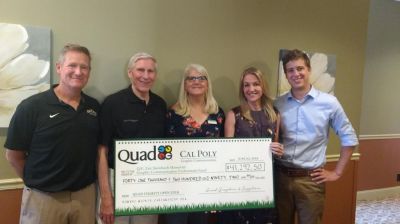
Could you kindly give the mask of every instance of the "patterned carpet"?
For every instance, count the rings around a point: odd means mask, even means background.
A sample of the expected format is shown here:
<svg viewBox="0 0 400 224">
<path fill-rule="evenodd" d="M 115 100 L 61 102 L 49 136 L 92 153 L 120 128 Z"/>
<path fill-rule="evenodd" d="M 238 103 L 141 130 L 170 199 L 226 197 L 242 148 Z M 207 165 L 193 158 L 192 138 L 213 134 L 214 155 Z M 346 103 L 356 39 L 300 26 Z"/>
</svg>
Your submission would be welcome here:
<svg viewBox="0 0 400 224">
<path fill-rule="evenodd" d="M 363 200 L 357 202 L 356 213 L 356 224 L 400 224 L 400 192 L 399 194 L 387 197 L 382 199 L 376 200 Z"/>
</svg>

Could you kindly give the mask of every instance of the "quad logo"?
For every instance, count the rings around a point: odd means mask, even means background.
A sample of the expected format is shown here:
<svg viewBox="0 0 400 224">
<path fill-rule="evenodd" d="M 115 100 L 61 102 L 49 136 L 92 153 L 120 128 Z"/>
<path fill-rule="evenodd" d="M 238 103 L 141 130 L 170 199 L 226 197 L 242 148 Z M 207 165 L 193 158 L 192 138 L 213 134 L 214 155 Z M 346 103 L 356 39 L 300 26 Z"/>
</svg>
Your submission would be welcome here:
<svg viewBox="0 0 400 224">
<path fill-rule="evenodd" d="M 149 151 L 131 151 L 124 149 L 119 151 L 118 154 L 118 159 L 123 162 L 131 164 L 136 164 L 140 161 L 144 161 L 161 160 L 168 160 L 172 159 L 172 146 L 168 145 L 162 145 L 160 146 L 153 146 L 153 150 Z"/>
</svg>

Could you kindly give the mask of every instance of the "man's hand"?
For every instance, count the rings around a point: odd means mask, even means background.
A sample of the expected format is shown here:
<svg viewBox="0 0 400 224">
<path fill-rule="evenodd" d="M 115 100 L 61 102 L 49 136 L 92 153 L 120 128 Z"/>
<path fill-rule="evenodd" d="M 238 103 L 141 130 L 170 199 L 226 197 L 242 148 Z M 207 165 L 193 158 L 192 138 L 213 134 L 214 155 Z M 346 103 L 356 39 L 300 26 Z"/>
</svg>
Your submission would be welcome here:
<svg viewBox="0 0 400 224">
<path fill-rule="evenodd" d="M 114 224 L 114 211 L 113 198 L 111 197 L 112 198 L 107 198 L 101 199 L 100 210 L 100 217 L 103 223 L 104 224 Z"/>
<path fill-rule="evenodd" d="M 317 183 L 318 184 L 330 181 L 335 181 L 339 179 L 341 177 L 336 172 L 323 169 L 324 168 L 320 168 L 313 170 L 311 174 L 310 175 L 313 181 Z"/>
</svg>

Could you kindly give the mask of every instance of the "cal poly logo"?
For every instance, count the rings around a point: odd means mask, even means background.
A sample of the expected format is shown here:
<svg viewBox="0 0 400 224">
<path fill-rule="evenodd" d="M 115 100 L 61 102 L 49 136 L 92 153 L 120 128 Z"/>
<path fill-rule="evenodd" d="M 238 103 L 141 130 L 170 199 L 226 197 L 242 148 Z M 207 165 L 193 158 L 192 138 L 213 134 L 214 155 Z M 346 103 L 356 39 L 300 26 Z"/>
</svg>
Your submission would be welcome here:
<svg viewBox="0 0 400 224">
<path fill-rule="evenodd" d="M 149 151 L 134 151 L 136 152 L 125 150 L 127 149 L 120 150 L 118 153 L 118 159 L 121 161 L 131 164 L 136 164 L 140 161 L 150 161 L 159 159 L 160 160 L 168 160 L 172 159 L 172 147 L 169 145 L 164 145 L 160 146 L 153 146 L 153 150 Z"/>
</svg>

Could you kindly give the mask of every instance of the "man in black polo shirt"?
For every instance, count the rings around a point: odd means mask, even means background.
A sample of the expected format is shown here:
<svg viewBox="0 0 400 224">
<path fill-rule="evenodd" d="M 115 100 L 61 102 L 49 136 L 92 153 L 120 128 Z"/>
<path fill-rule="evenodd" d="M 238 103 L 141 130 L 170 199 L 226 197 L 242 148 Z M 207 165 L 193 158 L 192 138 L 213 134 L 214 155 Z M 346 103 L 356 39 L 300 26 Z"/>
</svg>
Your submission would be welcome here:
<svg viewBox="0 0 400 224">
<path fill-rule="evenodd" d="M 21 102 L 11 120 L 5 145 L 7 158 L 19 176 L 23 179 L 25 186 L 23 191 L 20 223 L 41 224 L 68 223 L 95 223 L 95 202 L 96 158 L 98 142 L 99 127 L 97 115 L 99 111 L 99 104 L 95 99 L 85 95 L 82 91 L 89 78 L 91 57 L 88 49 L 80 45 L 69 44 L 64 47 L 56 65 L 56 70 L 60 78 L 59 84 L 47 91 L 30 97 Z"/>
<path fill-rule="evenodd" d="M 124 89 L 109 96 L 105 99 L 102 105 L 100 117 L 101 129 L 101 138 L 98 156 L 98 176 L 101 200 L 100 205 L 99 217 L 103 224 L 114 223 L 114 209 L 112 192 L 109 178 L 114 184 L 113 178 L 109 177 L 109 168 L 114 169 L 114 139 L 151 138 L 157 138 L 164 137 L 164 128 L 166 109 L 166 104 L 163 99 L 150 91 L 156 78 L 157 72 L 156 62 L 155 58 L 146 53 L 138 53 L 131 57 L 128 66 L 128 73 L 131 83 L 128 88 Z M 144 216 L 119 217 L 115 219 L 116 223 L 153 224 L 157 223 L 158 215 L 142 215 Z"/>
</svg>

